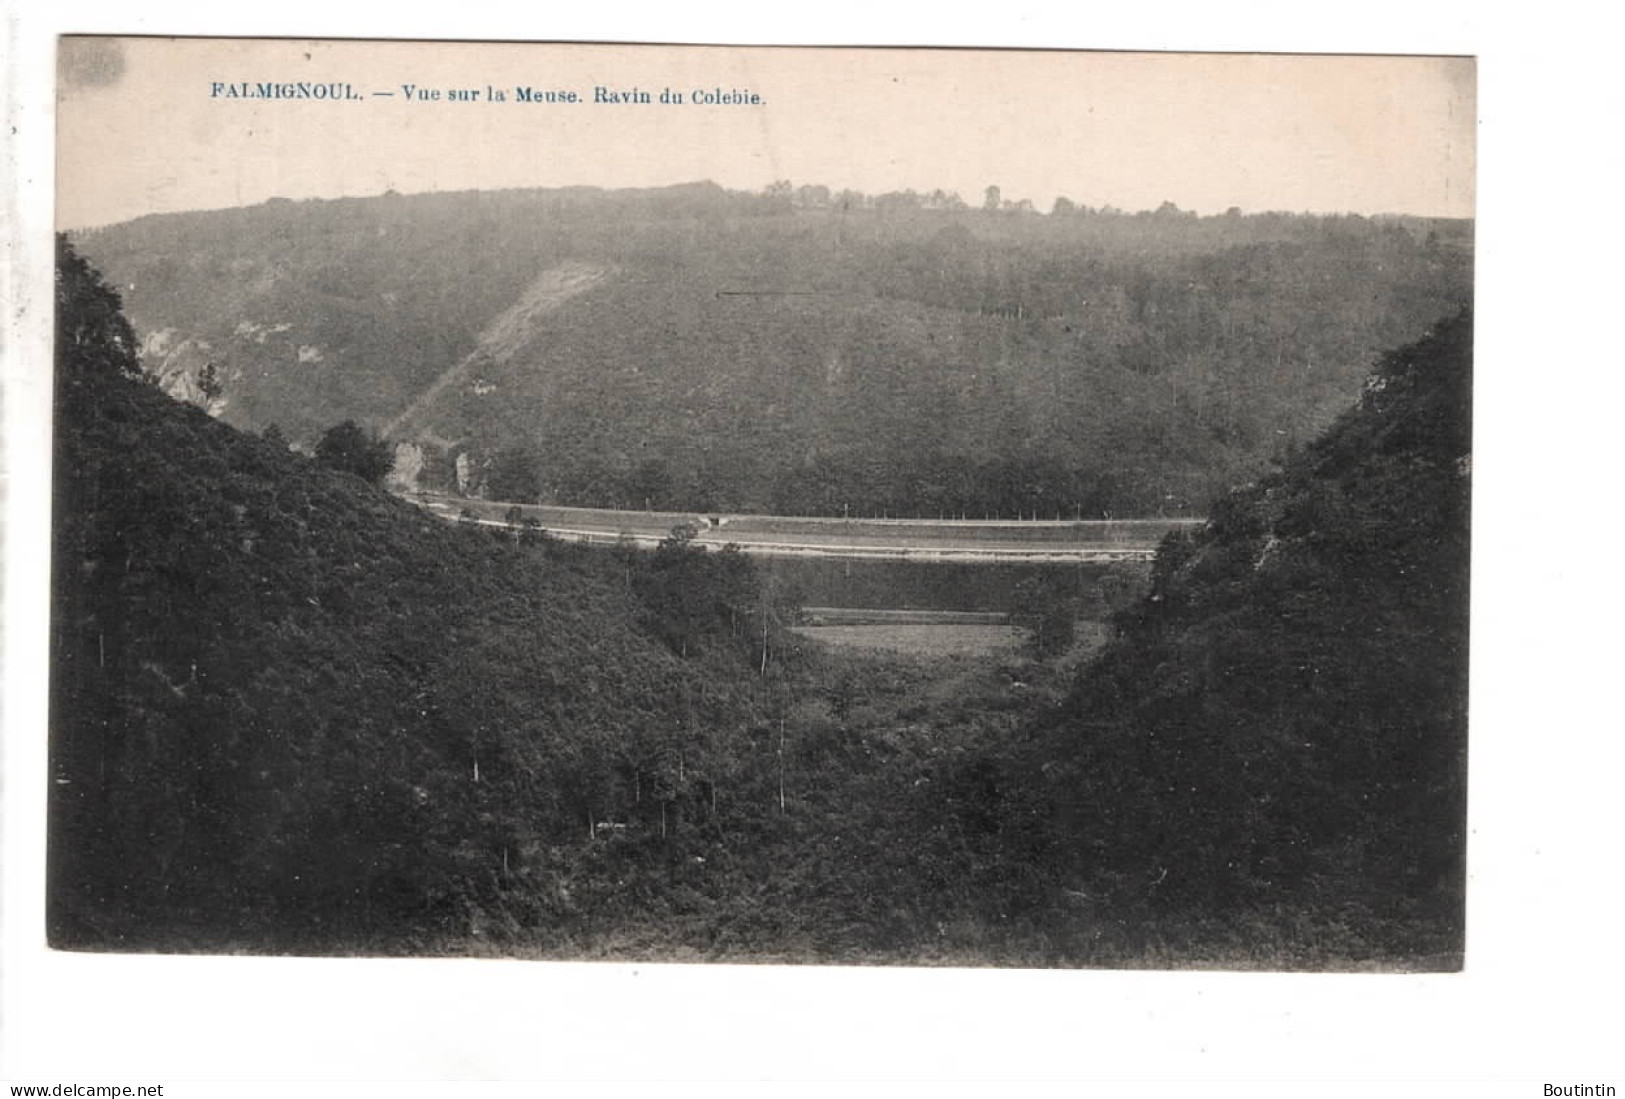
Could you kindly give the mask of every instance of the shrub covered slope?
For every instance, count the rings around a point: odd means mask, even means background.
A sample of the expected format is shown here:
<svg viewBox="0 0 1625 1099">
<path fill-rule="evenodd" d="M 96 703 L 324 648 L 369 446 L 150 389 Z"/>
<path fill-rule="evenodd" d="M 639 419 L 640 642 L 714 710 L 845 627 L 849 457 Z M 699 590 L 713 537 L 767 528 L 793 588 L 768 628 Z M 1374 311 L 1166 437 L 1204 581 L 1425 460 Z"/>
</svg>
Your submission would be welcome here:
<svg viewBox="0 0 1625 1099">
<path fill-rule="evenodd" d="M 1072 873 L 1150 913 L 1314 913 L 1326 920 L 1387 921 L 1411 935 L 1387 946 L 1459 952 L 1464 882 L 1468 616 L 1471 318 L 1461 313 L 1416 344 L 1383 356 L 1357 407 L 1277 472 L 1223 500 L 1199 534 L 1170 536 L 1158 554 L 1147 599 L 1118 619 L 1120 632 L 1072 696 L 1054 742 L 1066 765 L 1054 778 Z"/>
<path fill-rule="evenodd" d="M 729 734 L 742 730 L 755 632 L 742 624 L 757 601 L 742 562 L 669 549 L 631 575 L 600 554 L 447 524 L 367 484 L 216 421 L 140 379 L 127 331 L 106 325 L 118 299 L 68 252 L 58 290 L 65 327 L 59 366 L 52 646 L 51 928 L 59 943 L 171 942 L 189 930 L 212 942 L 361 941 L 385 927 L 393 939 L 467 926 L 470 912 L 499 903 L 525 845 L 574 837 L 624 809 L 622 785 L 643 784 L 649 805 L 675 816 L 726 780 Z M 75 326 L 113 338 L 74 337 Z"/>
</svg>

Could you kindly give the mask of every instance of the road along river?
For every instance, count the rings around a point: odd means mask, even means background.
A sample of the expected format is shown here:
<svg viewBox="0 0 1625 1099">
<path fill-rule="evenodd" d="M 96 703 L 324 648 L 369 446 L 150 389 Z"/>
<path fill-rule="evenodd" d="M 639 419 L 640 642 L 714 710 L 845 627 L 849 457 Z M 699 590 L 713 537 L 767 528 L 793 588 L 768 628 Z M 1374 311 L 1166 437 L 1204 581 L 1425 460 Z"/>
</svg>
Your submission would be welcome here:
<svg viewBox="0 0 1625 1099">
<path fill-rule="evenodd" d="M 1201 519 L 1054 520 L 956 520 L 860 519 L 610 510 L 515 504 L 416 493 L 411 499 L 443 518 L 499 527 L 512 525 L 512 516 L 533 521 L 554 536 L 590 543 L 617 543 L 653 547 L 679 526 L 694 531 L 693 543 L 712 550 L 731 544 L 750 555 L 857 560 L 895 560 L 957 562 L 1099 563 L 1149 561 L 1166 533 L 1200 525 Z"/>
</svg>

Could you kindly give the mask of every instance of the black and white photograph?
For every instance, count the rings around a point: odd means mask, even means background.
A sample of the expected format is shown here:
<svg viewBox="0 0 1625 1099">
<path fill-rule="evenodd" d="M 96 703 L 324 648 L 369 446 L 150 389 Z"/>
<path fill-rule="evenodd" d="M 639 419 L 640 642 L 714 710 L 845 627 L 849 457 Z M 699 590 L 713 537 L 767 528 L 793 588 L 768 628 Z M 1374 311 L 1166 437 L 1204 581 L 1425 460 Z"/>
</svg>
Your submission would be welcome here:
<svg viewBox="0 0 1625 1099">
<path fill-rule="evenodd" d="M 1609 563 L 1619 390 L 1607 322 L 1616 309 L 1611 37 L 1577 4 L 1514 12 L 1457 3 L 906 6 L 856 4 L 265 6 L 81 0 L 7 9 L 0 56 L 0 1092 L 92 1096 L 691 1094 L 1298 1096 L 1607 1096 L 1619 1087 L 1617 572 Z"/>
<path fill-rule="evenodd" d="M 1453 972 L 1465 961 L 1476 77 L 1471 57 L 557 45 L 66 36 L 58 57 L 47 935 L 63 951 L 871 966 Z"/>
</svg>

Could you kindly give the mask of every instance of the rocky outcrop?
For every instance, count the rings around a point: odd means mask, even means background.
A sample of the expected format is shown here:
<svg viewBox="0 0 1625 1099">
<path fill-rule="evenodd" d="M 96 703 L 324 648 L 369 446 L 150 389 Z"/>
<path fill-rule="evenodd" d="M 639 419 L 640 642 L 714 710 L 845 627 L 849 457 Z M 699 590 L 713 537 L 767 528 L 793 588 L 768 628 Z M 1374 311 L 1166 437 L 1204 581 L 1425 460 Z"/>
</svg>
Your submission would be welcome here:
<svg viewBox="0 0 1625 1099">
<path fill-rule="evenodd" d="M 425 458 L 422 447 L 414 443 L 403 442 L 396 445 L 393 469 L 386 479 L 386 486 L 392 489 L 403 491 L 410 491 L 419 488 L 418 479 L 424 468 Z"/>
</svg>

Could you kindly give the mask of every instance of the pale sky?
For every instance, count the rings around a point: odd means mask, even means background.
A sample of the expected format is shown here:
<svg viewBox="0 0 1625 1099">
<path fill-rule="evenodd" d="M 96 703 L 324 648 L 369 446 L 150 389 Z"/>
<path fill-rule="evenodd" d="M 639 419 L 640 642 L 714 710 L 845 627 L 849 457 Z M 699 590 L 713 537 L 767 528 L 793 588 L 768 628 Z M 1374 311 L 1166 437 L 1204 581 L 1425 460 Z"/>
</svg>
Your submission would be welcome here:
<svg viewBox="0 0 1625 1099">
<path fill-rule="evenodd" d="M 564 185 L 645 186 L 709 179 L 729 188 L 758 189 L 777 178 L 868 191 L 944 188 L 977 205 L 989 183 L 1046 211 L 1058 194 L 1084 205 L 1151 209 L 1166 200 L 1207 214 L 1228 208 L 1471 216 L 1474 209 L 1475 72 L 1465 58 L 851 49 L 793 49 L 147 38 L 67 41 L 59 63 L 58 226 L 77 228 L 118 222 L 147 213 L 255 204 L 274 196 L 293 198 Z M 763 106 L 593 104 L 597 86 L 650 92 L 739 89 L 763 97 Z M 211 97 L 214 84 L 347 81 L 360 99 L 341 102 Z M 575 104 L 517 103 L 515 86 L 576 91 L 589 101 Z M 404 84 L 441 91 L 440 101 L 408 101 Z M 444 98 L 452 88 L 475 90 L 475 103 Z M 505 90 L 507 102 L 489 101 L 487 87 Z"/>
</svg>

